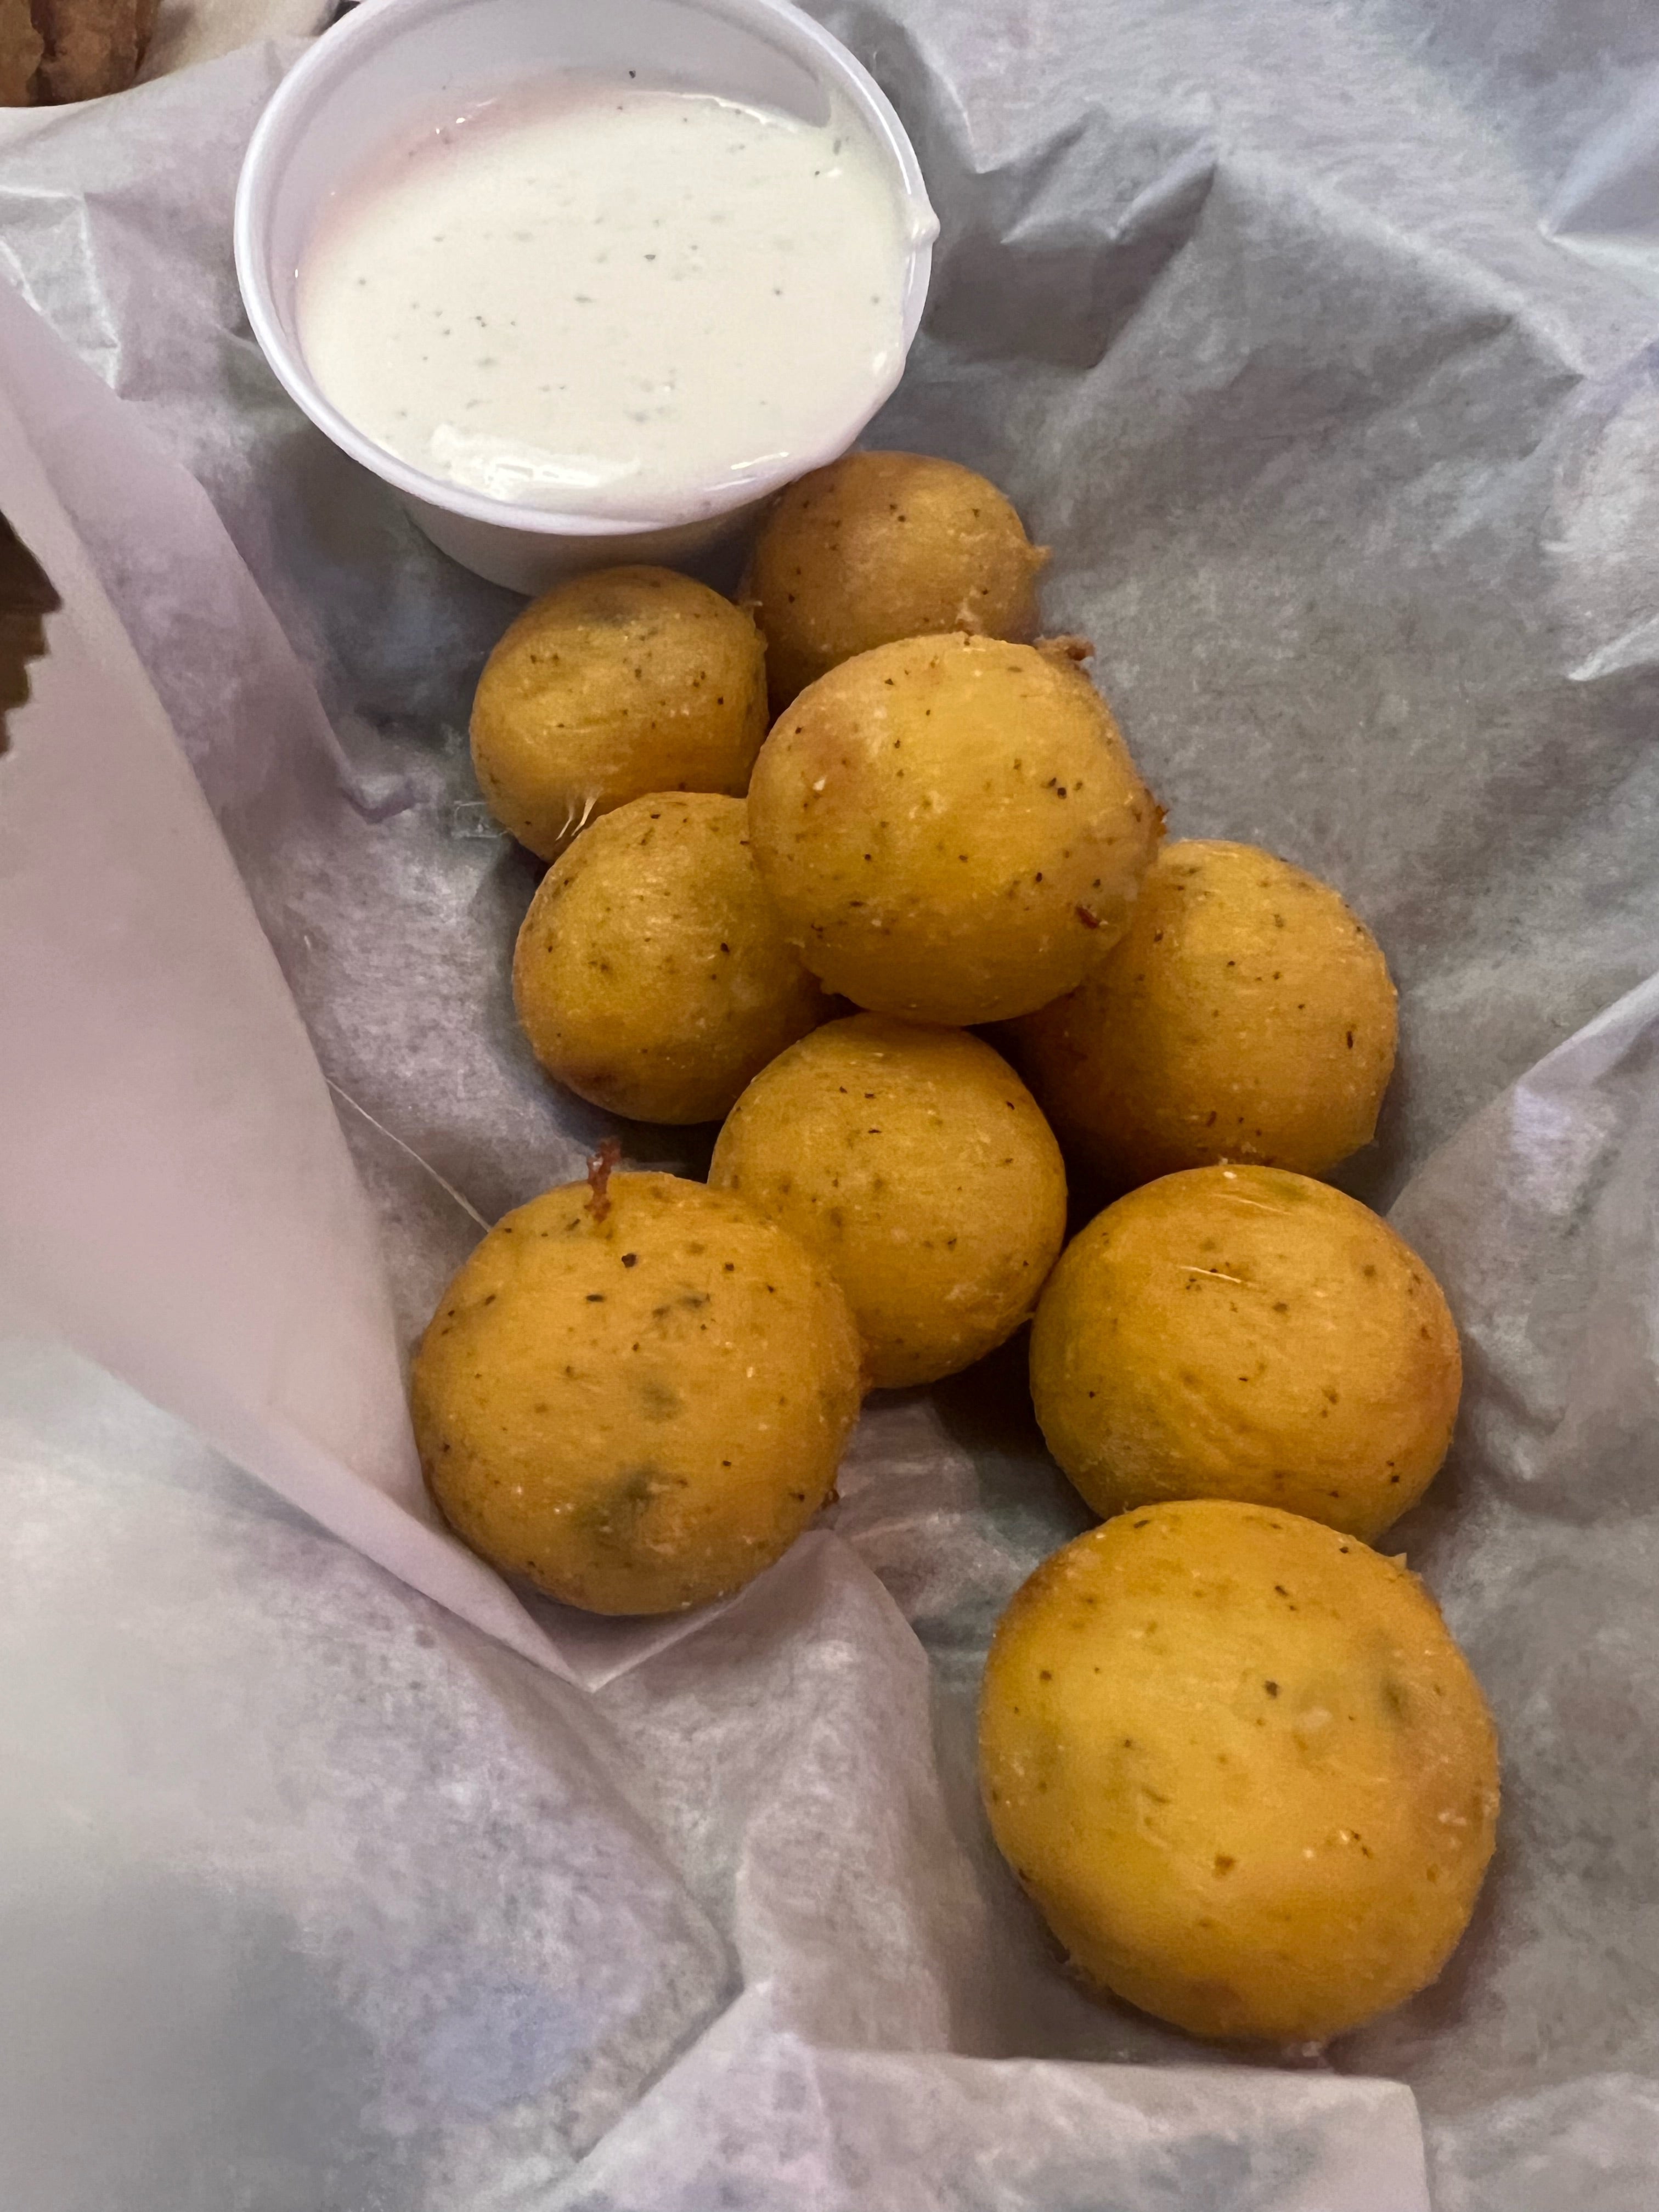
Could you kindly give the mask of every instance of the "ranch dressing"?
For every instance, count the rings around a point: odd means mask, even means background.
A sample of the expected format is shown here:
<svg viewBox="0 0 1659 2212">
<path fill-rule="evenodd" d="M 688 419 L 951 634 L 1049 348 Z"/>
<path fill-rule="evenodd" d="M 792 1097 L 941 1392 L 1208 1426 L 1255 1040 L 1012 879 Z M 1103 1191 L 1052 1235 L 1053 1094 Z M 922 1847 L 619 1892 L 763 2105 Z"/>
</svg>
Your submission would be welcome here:
<svg viewBox="0 0 1659 2212">
<path fill-rule="evenodd" d="M 929 211 L 902 201 L 860 128 L 835 113 L 823 126 L 716 97 L 572 75 L 495 100 L 423 133 L 340 192 L 312 238 L 298 273 L 298 335 L 320 391 L 358 428 L 416 468 L 497 498 L 623 520 L 709 510 L 744 483 L 799 455 L 805 467 L 865 418 L 902 365 L 902 290 L 910 246 L 933 228 Z"/>
</svg>

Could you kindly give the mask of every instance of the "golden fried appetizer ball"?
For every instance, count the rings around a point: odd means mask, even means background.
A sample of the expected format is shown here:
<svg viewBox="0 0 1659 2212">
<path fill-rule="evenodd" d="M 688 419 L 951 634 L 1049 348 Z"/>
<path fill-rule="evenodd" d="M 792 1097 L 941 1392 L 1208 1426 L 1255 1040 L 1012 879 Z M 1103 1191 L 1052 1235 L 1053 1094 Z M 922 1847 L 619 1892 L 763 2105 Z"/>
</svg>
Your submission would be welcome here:
<svg viewBox="0 0 1659 2212">
<path fill-rule="evenodd" d="M 785 491 L 757 538 L 744 591 L 764 635 L 774 712 L 781 711 L 801 690 L 843 660 L 884 643 L 952 629 L 1019 641 L 1033 635 L 1037 617 L 1036 582 L 1048 554 L 1031 544 L 1012 506 L 990 482 L 959 465 L 933 457 L 892 452 L 860 452 L 809 474 Z"/>
<path fill-rule="evenodd" d="M 1370 1140 L 1395 1055 L 1397 996 L 1376 941 L 1331 886 L 1255 847 L 1220 842 L 1182 841 L 1165 847 L 1151 869 L 1126 933 L 1075 993 L 1023 1022 L 1015 1044 L 1022 1066 L 1066 1146 L 1119 1187 L 1218 1160 L 1259 1161 L 1322 1175 Z"/>
<path fill-rule="evenodd" d="M 1304 2043 L 1338 2034 L 1397 2004 L 1436 1978 L 1468 1922 L 1493 1845 L 1499 1793 L 1496 1735 L 1478 1682 L 1416 1577 L 1353 1540 L 1285 1511 L 1207 1499 L 1149 1507 L 1089 1531 L 1048 1559 L 1018 1593 L 997 1629 L 983 1681 L 980 1733 L 981 1790 L 997 1844 L 1085 1980 L 1193 2033 L 1210 2038 Z"/>
<path fill-rule="evenodd" d="M 1033 1328 L 1030 1370 L 1036 1414 L 1052 1452 L 1089 1504 L 1103 1515 L 1170 1498 L 1220 1497 L 1280 1506 L 1370 1540 L 1419 1498 L 1445 1458 L 1462 1390 L 1459 1336 L 1437 1283 L 1422 1261 L 1375 1212 L 1328 1185 L 1281 1170 L 1241 1165 L 1188 1170 L 1141 1187 L 1103 1212 L 1072 1242 L 1048 1284 Z"/>
<path fill-rule="evenodd" d="M 581 833 L 544 877 L 520 928 L 514 966 L 514 992 L 521 1024 L 544 1069 L 580 1097 L 621 1115 L 684 1125 L 720 1118 L 759 1069 L 832 1012 L 832 1006 L 789 945 L 750 859 L 744 801 L 723 795 L 665 793 L 631 801 Z"/>
<path fill-rule="evenodd" d="M 618 1174 L 550 1191 L 498 1222 L 450 1284 L 417 1352 L 411 1393 L 417 1446 L 433 1496 L 453 1528 L 489 1561 L 566 1602 L 602 1613 L 668 1613 L 733 1591 L 780 1556 L 828 1498 L 860 1402 L 859 1341 L 843 1297 L 825 1268 L 793 1238 L 732 1194 L 661 1174 Z"/>
<path fill-rule="evenodd" d="M 866 1376 L 875 1387 L 923 1383 L 957 1371 L 999 1345 L 1029 1316 L 1065 1237 L 1066 1185 L 1059 1148 L 1026 1088 L 991 1047 L 963 1034 L 864 1013 L 816 1030 L 758 1074 L 738 1101 L 717 1141 L 709 1176 L 793 1231 L 830 1267 L 843 1287 L 865 1344 Z"/>
<path fill-rule="evenodd" d="M 750 794 L 750 831 L 756 863 L 805 962 L 830 988 L 872 1011 L 952 1025 L 972 1025 L 1030 1011 L 1077 987 L 1121 933 L 1161 833 L 1161 819 L 1103 699 L 1064 653 L 958 634 L 890 643 L 843 663 L 808 689 L 775 725 L 757 763 Z"/>
<path fill-rule="evenodd" d="M 667 790 L 744 793 L 767 720 L 763 647 L 750 615 L 697 581 L 665 568 L 626 566 L 569 580 L 535 601 L 515 619 L 489 658 L 478 685 L 471 717 L 471 755 L 481 790 L 495 819 L 531 851 L 549 860 L 591 819 L 637 797 Z"/>
</svg>

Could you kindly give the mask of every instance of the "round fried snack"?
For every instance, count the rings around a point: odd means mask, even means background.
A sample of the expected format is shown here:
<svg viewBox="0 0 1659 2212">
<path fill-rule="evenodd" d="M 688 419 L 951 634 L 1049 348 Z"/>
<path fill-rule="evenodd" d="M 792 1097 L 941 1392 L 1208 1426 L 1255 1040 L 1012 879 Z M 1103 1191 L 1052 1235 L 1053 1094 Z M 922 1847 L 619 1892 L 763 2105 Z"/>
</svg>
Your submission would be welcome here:
<svg viewBox="0 0 1659 2212">
<path fill-rule="evenodd" d="M 757 762 L 750 794 L 750 831 L 756 863 L 805 962 L 832 988 L 872 1011 L 953 1025 L 970 1025 L 1030 1011 L 1078 985 L 1120 934 L 1161 833 L 1161 819 L 1102 698 L 1069 658 L 1015 643 L 955 635 L 902 641 L 848 659 L 808 689 L 775 724 Z"/>
<path fill-rule="evenodd" d="M 1104 1516 L 1155 1500 L 1214 1496 L 1274 1504 L 1371 1540 L 1421 1496 L 1449 1450 L 1462 1387 L 1459 1338 L 1441 1290 L 1425 1266 L 1376 1214 L 1332 1187 L 1283 1170 L 1246 1166 L 1189 1170 L 1142 1187 L 1104 1210 L 1071 1243 L 1045 1290 L 1032 1331 L 1030 1374 L 1037 1417 L 1052 1452 L 1089 1504 Z"/>
<path fill-rule="evenodd" d="M 1084 1534 L 1048 1559 L 1018 1593 L 997 1629 L 984 1677 L 980 1719 L 981 1785 L 995 1841 L 1085 1980 L 1198 2036 L 1283 2042 L 1323 2041 L 1397 2004 L 1436 1978 L 1468 1923 L 1492 1850 L 1499 1796 L 1497 1740 L 1479 1684 L 1417 1578 L 1353 1540 L 1288 1513 L 1217 1500 L 1148 1507 Z"/>
<path fill-rule="evenodd" d="M 859 1341 L 842 1292 L 799 1242 L 733 1195 L 662 1174 L 624 1174 L 550 1190 L 496 1224 L 451 1283 L 416 1353 L 411 1392 L 416 1441 L 431 1492 L 451 1527 L 486 1559 L 565 1602 L 603 1613 L 669 1613 L 734 1590 L 780 1556 L 828 1498 L 860 1402 Z"/>
<path fill-rule="evenodd" d="M 523 610 L 489 657 L 475 696 L 471 732 L 473 763 L 483 796 L 497 821 L 530 850 L 550 860 L 588 820 L 637 797 L 665 791 L 706 791 L 742 795 L 767 725 L 764 650 L 750 614 L 694 580 L 662 568 L 628 566 L 578 577 L 560 585 Z"/>
<path fill-rule="evenodd" d="M 1029 1315 L 1065 1237 L 1066 1185 L 1059 1148 L 1029 1092 L 996 1052 L 964 1034 L 863 1014 L 817 1029 L 759 1074 L 740 1097 L 715 1145 L 710 1183 L 735 1190 L 815 1251 L 841 1281 L 865 1343 L 866 1376 L 875 1387 L 900 1388 L 953 1374 L 1003 1342 Z"/>
<path fill-rule="evenodd" d="M 550 1075 L 586 1099 L 619 1115 L 684 1125 L 720 1118 L 766 1062 L 828 1016 L 833 1006 L 790 947 L 750 859 L 744 801 L 721 794 L 657 794 L 622 806 L 582 833 L 546 874 L 520 927 L 514 967 L 514 997 L 520 1021 L 538 1060 Z"/>
<path fill-rule="evenodd" d="M 1168 1172 L 1221 1160 L 1261 1161 L 1321 1175 L 1370 1140 L 1395 1060 L 1397 997 L 1376 941 L 1333 888 L 1257 848 L 1221 842 L 1182 841 L 1164 847 L 1150 871 L 1126 933 L 1076 992 L 1022 1022 L 1015 1042 L 1021 1065 L 1066 1146 L 1120 1188 Z"/>
<path fill-rule="evenodd" d="M 902 453 L 860 451 L 802 477 L 782 495 L 757 539 L 743 592 L 765 636 L 773 709 L 779 713 L 803 688 L 845 659 L 890 641 L 955 630 L 1018 640 L 1031 638 L 1037 621 L 1036 581 L 1048 553 L 1032 546 L 1011 502 L 987 479 L 949 460 Z"/>
</svg>

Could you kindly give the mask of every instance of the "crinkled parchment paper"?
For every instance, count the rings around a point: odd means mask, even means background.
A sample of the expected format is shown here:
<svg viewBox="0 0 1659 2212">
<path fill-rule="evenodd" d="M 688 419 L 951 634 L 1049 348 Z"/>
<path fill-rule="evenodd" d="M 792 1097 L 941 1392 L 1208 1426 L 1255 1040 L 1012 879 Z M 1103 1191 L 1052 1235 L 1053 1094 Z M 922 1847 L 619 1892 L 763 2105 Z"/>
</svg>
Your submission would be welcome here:
<svg viewBox="0 0 1659 2212">
<path fill-rule="evenodd" d="M 1021 1577 L 1085 1518 L 1036 1443 L 1013 1350 L 955 1383 L 872 1404 L 828 1526 L 714 1614 L 641 1629 L 520 1602 L 432 1524 L 409 1455 L 398 1359 L 481 1221 L 571 1171 L 606 1123 L 541 1082 L 511 1023 L 507 953 L 533 872 L 483 817 L 464 759 L 467 699 L 510 602 L 447 564 L 278 394 L 241 322 L 228 242 L 239 154 L 292 49 L 255 46 L 37 127 L 0 155 L 0 501 L 64 597 L 0 777 L 0 1450 L 7 1471 L 0 1759 L 0 2201 L 36 2212 L 1638 2212 L 1659 2177 L 1659 18 L 1608 0 L 894 0 L 823 11 L 879 75 L 914 132 L 945 228 L 927 329 L 876 440 L 952 453 L 994 476 L 1054 550 L 1047 618 L 1098 641 L 1097 674 L 1180 833 L 1254 837 L 1338 882 L 1378 931 L 1403 988 L 1405 1050 L 1380 1142 L 1352 1171 L 1441 1273 L 1467 1337 L 1468 1409 L 1453 1464 L 1401 1533 L 1487 1685 L 1506 1742 L 1503 1841 L 1474 1928 L 1440 1985 L 1326 2053 L 1231 2058 L 1075 1992 L 988 1845 L 971 1786 L 972 1696 L 990 1622 Z M 700 1167 L 697 1138 L 624 1127 L 632 1163 Z"/>
</svg>

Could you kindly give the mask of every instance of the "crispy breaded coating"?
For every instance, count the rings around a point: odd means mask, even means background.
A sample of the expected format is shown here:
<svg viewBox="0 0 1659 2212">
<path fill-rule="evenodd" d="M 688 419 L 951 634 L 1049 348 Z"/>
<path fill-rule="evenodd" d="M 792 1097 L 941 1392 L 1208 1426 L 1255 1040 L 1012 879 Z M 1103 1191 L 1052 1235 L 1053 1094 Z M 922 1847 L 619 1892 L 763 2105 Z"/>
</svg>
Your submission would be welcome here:
<svg viewBox="0 0 1659 2212">
<path fill-rule="evenodd" d="M 34 0 L 33 21 L 45 44 L 33 94 L 37 104 L 64 104 L 126 89 L 134 81 L 154 20 L 155 0 Z"/>
<path fill-rule="evenodd" d="M 31 105 L 33 85 L 45 47 L 33 22 L 28 0 L 0 0 L 0 106 L 19 107 Z"/>
</svg>

